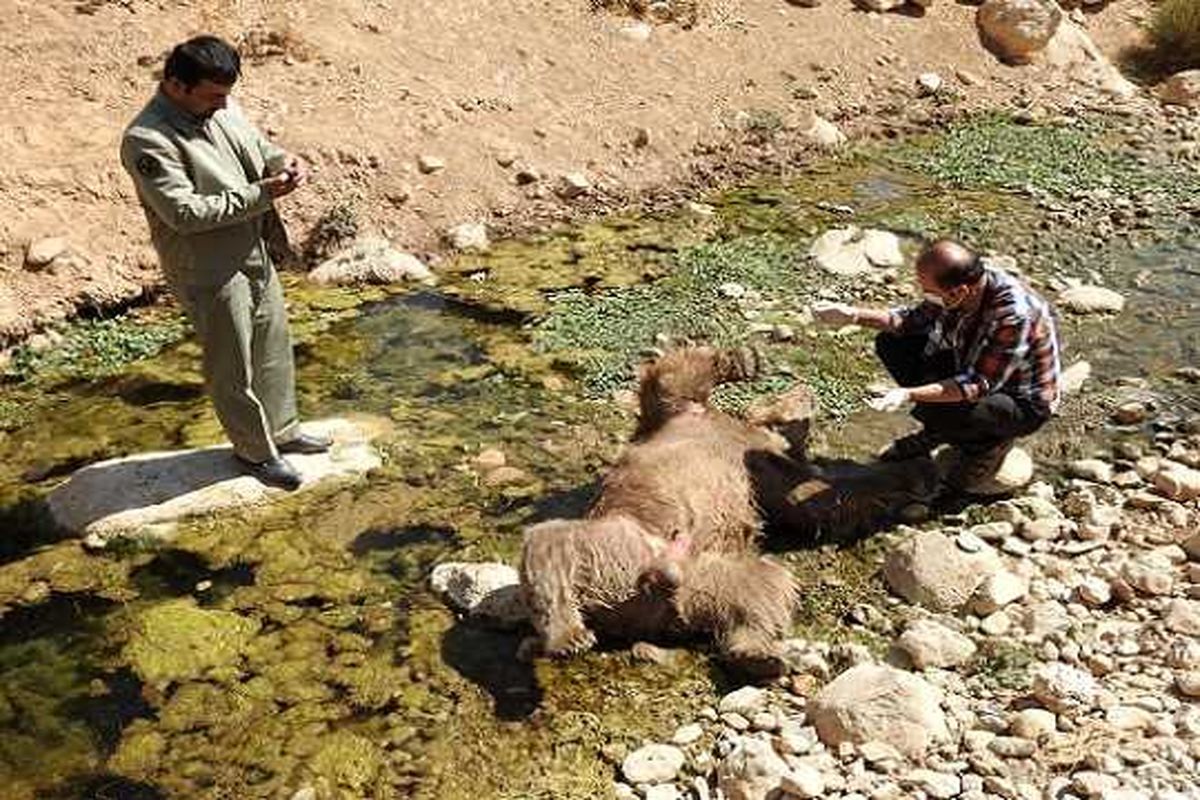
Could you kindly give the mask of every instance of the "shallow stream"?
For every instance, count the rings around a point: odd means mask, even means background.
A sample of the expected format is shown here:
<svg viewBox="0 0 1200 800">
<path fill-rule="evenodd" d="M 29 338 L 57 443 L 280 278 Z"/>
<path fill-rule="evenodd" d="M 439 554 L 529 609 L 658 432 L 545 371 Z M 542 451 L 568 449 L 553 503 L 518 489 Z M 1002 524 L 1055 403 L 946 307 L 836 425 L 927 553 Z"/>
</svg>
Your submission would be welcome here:
<svg viewBox="0 0 1200 800">
<path fill-rule="evenodd" d="M 200 390 L 195 347 L 189 341 L 98 375 L 48 374 L 8 386 L 0 403 L 0 788 L 3 798 L 285 797 L 307 785 L 324 797 L 601 797 L 610 791 L 613 763 L 645 737 L 662 737 L 729 686 L 729 678 L 699 651 L 677 651 L 670 666 L 638 663 L 623 649 L 597 653 L 566 663 L 520 664 L 514 657 L 519 635 L 460 624 L 423 586 L 430 567 L 443 560 L 514 560 L 523 524 L 583 510 L 599 473 L 618 451 L 634 421 L 611 394 L 630 387 L 630 364 L 668 336 L 755 343 L 768 356 L 768 376 L 722 396 L 728 408 L 803 379 L 819 392 L 825 411 L 814 442 L 818 452 L 863 457 L 908 423 L 861 409 L 866 384 L 879 378 L 865 332 L 824 332 L 807 325 L 801 307 L 819 295 L 891 303 L 913 294 L 903 274 L 866 281 L 825 277 L 803 257 L 813 235 L 851 221 L 904 232 L 910 251 L 921 234 L 950 233 L 1014 257 L 1042 285 L 1055 278 L 1101 279 L 1127 296 L 1129 307 L 1117 319 L 1065 319 L 1069 359 L 1088 358 L 1094 379 L 1033 446 L 1044 458 L 1086 453 L 1111 434 L 1101 423 L 1115 398 L 1138 395 L 1173 409 L 1200 409 L 1196 388 L 1175 370 L 1200 365 L 1200 239 L 1194 222 L 1166 207 L 1132 238 L 1095 240 L 1088 222 L 1064 224 L 1042 196 L 1003 190 L 991 179 L 945 176 L 923 161 L 877 153 L 820 165 L 787 184 L 760 184 L 705 198 L 709 206 L 655 218 L 614 218 L 495 247 L 491 253 L 446 264 L 440 289 L 403 294 L 290 287 L 303 411 L 309 418 L 365 414 L 386 424 L 384 466 L 359 485 L 288 499 L 270 510 L 190 522 L 169 545 L 120 547 L 93 555 L 50 523 L 42 497 L 78 466 L 107 457 L 216 442 L 220 434 Z M 838 622 L 851 603 L 879 600 L 878 546 L 779 541 L 773 545 L 809 588 L 796 630 L 801 635 L 846 637 Z M 471 459 L 494 446 L 523 474 L 495 487 L 483 482 Z M 161 308 L 135 315 L 129 325 L 146 326 L 174 312 Z M 917 145 L 935 155 L 953 136 Z M 1169 197 L 1182 172 L 1162 175 Z M 1060 200 L 1070 212 L 1087 202 Z"/>
</svg>

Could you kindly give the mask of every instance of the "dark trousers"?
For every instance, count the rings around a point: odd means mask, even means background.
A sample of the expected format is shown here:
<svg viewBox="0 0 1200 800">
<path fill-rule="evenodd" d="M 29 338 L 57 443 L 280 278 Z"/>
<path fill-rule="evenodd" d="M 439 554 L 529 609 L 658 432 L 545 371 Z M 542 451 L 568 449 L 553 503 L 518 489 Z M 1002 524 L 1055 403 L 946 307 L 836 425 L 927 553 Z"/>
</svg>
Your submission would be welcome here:
<svg viewBox="0 0 1200 800">
<path fill-rule="evenodd" d="M 926 431 L 940 440 L 955 445 L 966 453 L 980 453 L 1001 444 L 1034 432 L 1047 421 L 1048 415 L 1031 404 L 1002 393 L 993 393 L 971 403 L 915 403 L 911 414 L 923 424 Z M 944 350 L 926 358 L 924 350 L 928 340 L 925 335 L 900 336 L 885 332 L 878 335 L 875 341 L 877 355 L 897 383 L 903 387 L 913 387 L 941 381 L 954 376 L 956 371 L 953 353 Z"/>
</svg>

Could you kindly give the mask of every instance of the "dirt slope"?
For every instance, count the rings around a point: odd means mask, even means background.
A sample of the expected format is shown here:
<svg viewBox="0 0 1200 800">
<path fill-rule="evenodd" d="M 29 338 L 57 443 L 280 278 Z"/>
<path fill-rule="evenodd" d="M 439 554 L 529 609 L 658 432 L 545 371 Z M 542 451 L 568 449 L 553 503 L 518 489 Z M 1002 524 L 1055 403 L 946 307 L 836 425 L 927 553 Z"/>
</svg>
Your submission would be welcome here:
<svg viewBox="0 0 1200 800">
<path fill-rule="evenodd" d="M 978 44 L 973 7 L 940 0 L 923 16 L 863 13 L 844 0 L 808 10 L 780 0 L 706 0 L 696 27 L 657 23 L 644 41 L 628 33 L 631 18 L 591 11 L 589 0 L 328 0 L 324 2 L 234 0 L 6 0 L 0 20 L 0 120 L 0 345 L 87 306 L 110 306 L 136 297 L 159 282 L 141 214 L 116 157 L 121 129 L 152 92 L 165 50 L 196 32 L 214 32 L 242 45 L 247 62 L 238 94 L 248 113 L 284 145 L 311 160 L 317 178 L 307 191 L 286 201 L 285 215 L 299 239 L 320 215 L 338 204 L 351 204 L 363 225 L 382 231 L 402 247 L 429 254 L 447 225 L 477 219 L 496 225 L 568 217 L 582 206 L 555 198 L 554 183 L 565 172 L 584 172 L 594 187 L 591 199 L 620 203 L 649 188 L 682 184 L 699 149 L 741 141 L 802 120 L 814 110 L 854 132 L 923 117 L 934 100 L 918 99 L 915 78 L 924 71 L 938 71 L 973 106 L 996 103 L 1016 92 L 1054 92 L 1066 81 L 1046 67 L 1005 68 Z M 1088 18 L 1092 34 L 1110 52 L 1131 37 L 1144 0 L 1128 0 Z M 67 236 L 74 255 L 39 271 L 24 266 L 27 244 L 49 236 Z M 424 175 L 416 166 L 420 155 L 435 155 L 447 163 L 443 171 Z M 533 185 L 517 186 L 514 174 L 526 167 L 545 177 Z M 968 85 L 954 76 L 963 70 L 981 79 Z M 639 128 L 649 133 L 648 146 L 634 146 Z"/>
</svg>

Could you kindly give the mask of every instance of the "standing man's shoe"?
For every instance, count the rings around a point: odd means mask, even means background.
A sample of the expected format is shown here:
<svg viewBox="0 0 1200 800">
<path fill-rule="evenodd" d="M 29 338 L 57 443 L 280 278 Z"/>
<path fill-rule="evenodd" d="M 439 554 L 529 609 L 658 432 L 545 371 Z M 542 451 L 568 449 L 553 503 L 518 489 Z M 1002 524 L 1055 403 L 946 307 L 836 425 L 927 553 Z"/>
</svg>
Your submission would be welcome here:
<svg viewBox="0 0 1200 800">
<path fill-rule="evenodd" d="M 284 442 L 276 444 L 280 453 L 289 454 L 314 454 L 326 452 L 331 448 L 333 442 L 331 437 L 302 433 Z"/>
<path fill-rule="evenodd" d="M 239 456 L 235 456 L 244 471 L 253 476 L 265 485 L 279 488 L 289 491 L 293 491 L 299 488 L 302 482 L 301 476 L 287 460 L 280 457 L 272 458 L 262 462 L 252 462 Z"/>
</svg>

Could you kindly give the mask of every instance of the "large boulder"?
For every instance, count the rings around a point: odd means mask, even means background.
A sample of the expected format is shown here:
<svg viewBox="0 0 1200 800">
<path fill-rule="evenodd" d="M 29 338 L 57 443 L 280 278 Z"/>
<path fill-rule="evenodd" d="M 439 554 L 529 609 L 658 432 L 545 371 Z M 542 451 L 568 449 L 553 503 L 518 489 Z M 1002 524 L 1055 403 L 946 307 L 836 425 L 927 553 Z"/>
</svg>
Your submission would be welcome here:
<svg viewBox="0 0 1200 800">
<path fill-rule="evenodd" d="M 1033 56 L 1044 49 L 1056 32 L 1063 18 L 1061 9 L 1054 0 L 987 0 L 977 12 L 976 22 L 980 37 L 986 47 L 1002 60 L 1008 63 L 1018 64 L 1027 63 L 1032 60 Z"/>
<path fill-rule="evenodd" d="M 832 748 L 844 742 L 861 743 L 874 740 L 889 743 L 910 758 L 921 758 L 930 745 L 949 739 L 949 731 L 941 707 L 942 693 L 919 676 L 884 665 L 861 664 L 846 671 L 828 685 L 809 703 L 807 712 L 823 742 Z"/>
<path fill-rule="evenodd" d="M 80 469 L 51 492 L 47 501 L 56 524 L 84 536 L 88 546 L 101 547 L 118 538 L 169 539 L 181 521 L 197 516 L 264 505 L 285 494 L 283 490 L 265 486 L 255 478 L 242 472 L 228 445 L 177 451 L 151 452 L 99 462 Z M 330 435 L 335 445 L 325 453 L 287 456 L 302 477 L 301 492 L 335 479 L 344 480 L 356 478 L 381 465 L 379 453 L 368 443 L 385 423 L 332 419 L 305 423 L 306 431 Z"/>
<path fill-rule="evenodd" d="M 964 605 L 987 578 L 1002 568 L 1000 560 L 994 550 L 986 546 L 973 553 L 964 552 L 948 537 L 936 531 L 925 531 L 900 544 L 889 554 L 884 567 L 884 576 L 890 588 L 909 602 L 925 606 L 936 611 L 953 611 Z"/>
<path fill-rule="evenodd" d="M 433 274 L 429 268 L 413 255 L 396 250 L 387 240 L 380 237 L 363 237 L 347 250 L 325 261 L 309 273 L 309 278 L 317 283 L 340 285 L 400 283 L 405 281 L 432 282 Z"/>
<path fill-rule="evenodd" d="M 1158 95 L 1162 102 L 1194 108 L 1200 108 L 1200 69 L 1194 69 L 1178 73 L 1172 76 L 1159 86 Z"/>
</svg>

